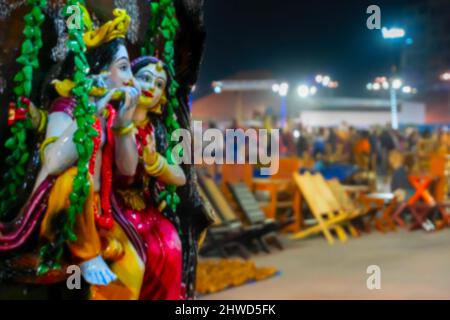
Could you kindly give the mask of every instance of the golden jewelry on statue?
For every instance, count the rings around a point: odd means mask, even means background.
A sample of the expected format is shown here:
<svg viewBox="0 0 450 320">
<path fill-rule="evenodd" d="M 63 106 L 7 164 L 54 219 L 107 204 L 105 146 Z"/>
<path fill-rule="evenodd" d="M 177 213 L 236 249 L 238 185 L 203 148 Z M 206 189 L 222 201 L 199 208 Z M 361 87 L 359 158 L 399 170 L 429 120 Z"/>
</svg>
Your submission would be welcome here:
<svg viewBox="0 0 450 320">
<path fill-rule="evenodd" d="M 71 80 L 66 79 L 67 80 L 54 80 L 50 83 L 52 84 L 59 95 L 59 96 L 66 97 L 70 97 L 70 94 L 72 90 L 75 86 L 75 83 Z"/>
<path fill-rule="evenodd" d="M 125 253 L 125 251 L 122 243 L 118 240 L 110 236 L 106 236 L 108 237 L 103 238 L 102 252 L 102 256 L 105 260 L 110 261 L 117 261 L 123 257 Z"/>
<path fill-rule="evenodd" d="M 114 18 L 113 20 L 109 21 L 95 30 L 94 31 L 92 27 L 92 23 L 85 24 L 88 30 L 88 31 L 84 33 L 83 38 L 84 41 L 88 50 L 94 48 L 98 47 L 103 44 L 111 41 L 118 38 L 125 38 L 131 21 L 130 17 L 124 9 L 120 9 L 116 8 L 113 12 Z M 90 20 L 89 14 L 85 11 L 84 19 L 85 18 Z"/>
<path fill-rule="evenodd" d="M 40 115 L 40 120 L 38 128 L 38 133 L 40 133 L 44 131 L 46 127 L 47 119 L 47 112 L 41 109 L 38 109 L 38 111 Z"/>
<path fill-rule="evenodd" d="M 50 137 L 46 139 L 45 139 L 43 143 L 41 144 L 40 151 L 40 156 L 42 163 L 44 160 L 44 156 L 45 148 L 49 145 L 53 143 L 58 140 L 58 137 Z"/>
<path fill-rule="evenodd" d="M 144 166 L 145 166 L 145 171 L 151 176 L 157 177 L 161 175 L 164 172 L 168 165 L 166 159 L 163 157 L 158 153 L 156 155 L 156 159 L 153 163 L 149 164 L 146 163 Z"/>
<path fill-rule="evenodd" d="M 163 212 L 167 206 L 167 204 L 165 200 L 163 200 L 158 207 L 158 210 L 161 212 Z"/>
<path fill-rule="evenodd" d="M 113 132 L 119 136 L 123 136 L 128 134 L 132 132 L 135 127 L 135 126 L 134 122 L 131 122 L 128 126 L 124 127 L 120 127 L 116 128 L 114 127 L 112 128 Z"/>
<path fill-rule="evenodd" d="M 164 71 L 164 67 L 161 61 L 158 61 L 156 65 L 156 71 L 158 72 L 162 72 Z"/>
<path fill-rule="evenodd" d="M 147 116 L 144 120 L 139 122 L 135 121 L 134 122 L 136 127 L 137 127 L 141 128 L 146 127 L 150 120 Z"/>
<path fill-rule="evenodd" d="M 167 98 L 164 96 L 162 96 L 161 99 L 160 103 L 159 103 L 153 108 L 149 110 L 150 112 L 154 114 L 161 115 L 163 111 L 162 108 L 167 102 Z"/>
<path fill-rule="evenodd" d="M 110 115 L 110 112 L 108 108 L 104 108 L 102 111 L 102 114 L 103 118 L 107 119 Z"/>
</svg>

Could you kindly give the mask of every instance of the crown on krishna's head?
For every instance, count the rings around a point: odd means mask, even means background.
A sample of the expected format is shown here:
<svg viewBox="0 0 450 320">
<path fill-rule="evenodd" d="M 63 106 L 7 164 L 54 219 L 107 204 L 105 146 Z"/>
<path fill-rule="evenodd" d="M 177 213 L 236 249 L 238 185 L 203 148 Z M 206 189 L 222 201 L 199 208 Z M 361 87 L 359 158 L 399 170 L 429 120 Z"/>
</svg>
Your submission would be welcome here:
<svg viewBox="0 0 450 320">
<path fill-rule="evenodd" d="M 83 39 L 88 50 L 94 48 L 118 38 L 125 38 L 130 24 L 131 19 L 126 10 L 117 8 L 113 10 L 114 19 L 107 22 L 101 26 L 95 29 L 93 27 L 93 23 L 87 10 L 84 6 L 82 7 L 83 13 L 83 21 L 86 28 L 86 31 L 83 36 Z"/>
</svg>

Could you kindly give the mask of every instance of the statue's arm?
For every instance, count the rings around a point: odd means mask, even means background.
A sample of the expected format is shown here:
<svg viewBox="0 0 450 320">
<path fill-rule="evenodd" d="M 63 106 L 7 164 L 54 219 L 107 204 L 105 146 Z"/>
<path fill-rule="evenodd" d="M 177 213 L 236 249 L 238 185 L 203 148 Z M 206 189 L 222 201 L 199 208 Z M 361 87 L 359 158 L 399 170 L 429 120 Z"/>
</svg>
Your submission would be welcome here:
<svg viewBox="0 0 450 320">
<path fill-rule="evenodd" d="M 120 89 L 125 93 L 125 100 L 120 108 L 116 117 L 116 120 L 113 126 L 113 130 L 115 133 L 115 160 L 116 166 L 121 175 L 128 176 L 135 176 L 136 171 L 139 160 L 139 156 L 133 129 L 134 127 L 132 118 L 137 104 L 140 92 L 139 90 L 133 87 L 128 87 Z"/>
<path fill-rule="evenodd" d="M 156 177 L 160 181 L 168 185 L 173 185 L 178 187 L 182 186 L 186 184 L 186 176 L 182 168 L 177 164 L 169 164 L 166 158 L 156 151 L 154 140 L 153 138 L 149 138 L 149 142 L 147 144 L 144 148 L 143 157 L 146 173 L 151 176 Z"/>
<path fill-rule="evenodd" d="M 159 180 L 165 184 L 180 187 L 186 184 L 186 177 L 182 169 L 179 165 L 176 164 L 172 165 L 167 164 L 167 167 L 158 178 Z"/>
<path fill-rule="evenodd" d="M 48 122 L 46 134 L 46 139 L 49 143 L 43 147 L 43 161 L 42 168 L 50 175 L 55 175 L 60 173 L 69 168 L 76 161 L 78 156 L 75 145 L 73 141 L 73 136 L 77 128 L 77 124 L 67 113 L 61 112 L 53 112 L 48 117 Z"/>
<path fill-rule="evenodd" d="M 133 131 L 123 135 L 115 134 L 115 161 L 117 168 L 121 175 L 128 176 L 133 176 L 135 175 L 139 157 L 134 136 Z"/>
</svg>

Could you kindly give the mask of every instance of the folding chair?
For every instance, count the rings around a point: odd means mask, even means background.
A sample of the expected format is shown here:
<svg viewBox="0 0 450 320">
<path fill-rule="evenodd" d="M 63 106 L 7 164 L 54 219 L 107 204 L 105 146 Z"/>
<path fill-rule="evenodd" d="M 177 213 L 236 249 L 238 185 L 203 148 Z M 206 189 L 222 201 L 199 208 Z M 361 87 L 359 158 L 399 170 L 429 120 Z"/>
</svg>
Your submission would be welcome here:
<svg viewBox="0 0 450 320">
<path fill-rule="evenodd" d="M 210 229 L 209 238 L 213 240 L 209 244 L 205 244 L 201 252 L 207 254 L 205 253 L 218 249 L 221 254 L 226 256 L 226 249 L 230 247 L 234 247 L 238 249 L 241 254 L 244 258 L 249 258 L 249 253 L 245 246 L 256 240 L 256 241 L 260 242 L 260 238 L 267 232 L 263 230 L 263 226 L 257 225 L 244 226 L 230 206 L 227 200 L 213 179 L 200 173 L 199 172 L 198 177 L 199 183 L 203 190 L 205 195 L 209 200 L 216 211 L 221 220 L 218 226 Z"/>
<path fill-rule="evenodd" d="M 412 175 L 408 177 L 411 184 L 416 190 L 414 194 L 406 201 L 403 201 L 396 210 L 393 215 L 393 217 L 397 224 L 402 227 L 406 227 L 406 223 L 402 217 L 402 214 L 407 210 L 411 215 L 412 221 L 409 227 L 409 230 L 414 230 L 421 227 L 427 232 L 436 230 L 436 226 L 431 220 L 432 213 L 437 209 L 438 213 L 442 214 L 445 220 L 444 211 L 440 210 L 438 204 L 429 190 L 429 189 L 433 182 L 433 178 L 426 176 L 416 176 Z"/>
<path fill-rule="evenodd" d="M 234 198 L 247 221 L 252 226 L 261 226 L 261 236 L 258 240 L 261 246 L 266 252 L 270 251 L 265 241 L 271 240 L 277 248 L 282 249 L 281 241 L 278 238 L 276 232 L 280 230 L 283 226 L 278 222 L 272 219 L 268 219 L 262 211 L 259 204 L 249 188 L 245 183 L 239 182 L 241 183 L 229 183 L 228 186 Z M 290 220 L 287 224 L 291 224 Z"/>
<path fill-rule="evenodd" d="M 300 218 L 300 214 L 298 210 L 295 210 L 295 200 L 292 194 L 294 193 L 295 187 L 292 178 L 292 174 L 300 169 L 301 158 L 294 157 L 290 158 L 283 158 L 279 159 L 279 170 L 269 178 L 261 179 L 253 179 L 253 191 L 265 191 L 269 193 L 269 204 L 263 209 L 267 217 L 277 220 L 286 225 L 283 231 L 299 232 Z M 285 221 L 291 221 L 291 224 L 286 224 Z"/>
<path fill-rule="evenodd" d="M 315 173 L 311 178 L 315 186 L 317 191 L 323 196 L 323 201 L 326 201 L 331 211 L 338 214 L 346 215 L 348 221 L 344 222 L 343 226 L 348 229 L 350 234 L 355 237 L 359 236 L 359 233 L 352 224 L 350 221 L 360 216 L 360 210 L 351 210 L 342 206 L 335 196 L 331 188 L 328 184 L 324 178 L 320 173 Z"/>
<path fill-rule="evenodd" d="M 298 232 L 291 237 L 293 239 L 301 239 L 318 233 L 322 233 L 330 245 L 334 244 L 334 238 L 331 231 L 334 230 L 339 240 L 343 242 L 347 241 L 347 236 L 341 224 L 349 219 L 345 213 L 340 212 L 336 213 L 329 206 L 328 201 L 324 201 L 324 197 L 317 188 L 311 174 L 308 171 L 301 176 L 297 171 L 293 176 L 299 191 L 306 201 L 315 219 L 316 224 L 312 226 L 307 226 L 306 229 Z"/>
<path fill-rule="evenodd" d="M 199 250 L 202 255 L 205 255 L 215 250 L 219 252 L 219 255 L 224 258 L 229 256 L 229 251 L 237 250 L 242 258 L 246 259 L 250 258 L 250 254 L 240 241 L 245 234 L 242 230 L 242 226 L 239 221 L 230 220 L 228 221 L 222 218 L 213 207 L 203 188 L 198 185 L 197 188 L 200 196 L 205 205 L 206 209 L 210 211 L 214 211 L 214 214 L 210 214 L 213 218 L 213 223 L 208 230 L 203 243 L 200 247 Z"/>
<path fill-rule="evenodd" d="M 363 225 L 365 231 L 369 232 L 371 223 L 374 222 L 377 230 L 383 233 L 390 230 L 395 231 L 396 227 L 391 215 L 397 205 L 397 201 L 393 194 L 375 193 L 366 194 L 360 191 L 367 189 L 367 188 L 352 186 L 344 186 L 336 179 L 332 179 L 327 182 L 336 198 L 345 212 L 352 213 L 356 219 Z M 350 197 L 348 190 L 359 192 L 358 202 Z M 371 216 L 368 222 L 364 223 L 363 218 L 366 216 Z M 377 218 L 377 213 L 381 211 L 383 216 Z"/>
</svg>

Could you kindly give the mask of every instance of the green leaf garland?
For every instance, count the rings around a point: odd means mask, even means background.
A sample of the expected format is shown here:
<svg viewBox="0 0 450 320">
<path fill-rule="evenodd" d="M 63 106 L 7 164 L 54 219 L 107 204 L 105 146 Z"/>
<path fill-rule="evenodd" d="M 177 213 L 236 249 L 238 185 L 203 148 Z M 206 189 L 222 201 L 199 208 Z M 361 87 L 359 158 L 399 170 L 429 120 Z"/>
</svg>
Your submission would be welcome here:
<svg viewBox="0 0 450 320">
<path fill-rule="evenodd" d="M 141 50 L 142 55 L 156 56 L 156 44 L 162 40 L 164 44 L 164 48 L 162 54 L 162 59 L 165 63 L 168 69 L 172 80 L 168 89 L 168 102 L 165 108 L 167 108 L 167 116 L 165 120 L 165 124 L 168 132 L 169 147 L 166 154 L 166 158 L 170 164 L 174 163 L 172 157 L 172 150 L 177 143 L 171 141 L 170 137 L 174 131 L 181 128 L 175 116 L 175 109 L 179 107 L 179 103 L 177 96 L 179 85 L 175 79 L 176 73 L 174 63 L 174 44 L 178 28 L 179 28 L 179 23 L 176 17 L 176 12 L 173 0 L 160 0 L 160 2 L 151 2 L 151 17 L 148 29 L 148 41 Z M 166 191 L 160 194 L 159 201 L 166 201 L 167 207 L 175 213 L 177 206 L 180 202 L 179 196 L 177 195 L 175 186 L 169 186 Z"/>
<path fill-rule="evenodd" d="M 64 244 L 68 241 L 72 242 L 77 240 L 77 236 L 74 232 L 74 226 L 77 215 L 82 213 L 91 187 L 88 174 L 88 169 L 89 163 L 93 150 L 93 143 L 92 139 L 99 134 L 92 127 L 95 121 L 95 107 L 89 101 L 89 93 L 93 85 L 92 81 L 87 76 L 90 69 L 85 54 L 86 46 L 83 40 L 83 29 L 84 31 L 83 19 L 79 19 L 81 23 L 80 28 L 69 28 L 68 33 L 69 37 L 68 42 L 68 47 L 74 53 L 75 71 L 74 78 L 75 88 L 71 91 L 76 101 L 74 113 L 78 128 L 74 134 L 73 140 L 75 144 L 78 155 L 77 168 L 77 174 L 73 182 L 73 191 L 69 197 L 70 205 L 67 211 L 63 227 L 57 235 L 57 241 L 44 245 L 41 250 L 41 255 L 42 261 L 37 274 L 44 274 L 50 270 L 60 268 L 59 261 L 62 255 Z M 75 6 L 79 9 L 75 12 L 82 12 L 80 5 L 84 5 L 84 1 L 72 0 L 68 0 L 66 5 L 63 10 L 65 17 L 69 16 L 67 9 L 71 6 Z"/>
<path fill-rule="evenodd" d="M 45 16 L 42 11 L 46 6 L 46 0 L 28 0 L 28 4 L 31 8 L 30 12 L 24 16 L 25 25 L 23 33 L 25 37 L 21 47 L 21 54 L 15 61 L 23 66 L 17 73 L 13 79 L 15 84 L 14 90 L 15 98 L 15 110 L 29 107 L 22 102 L 22 97 L 29 98 L 31 93 L 33 80 L 33 74 L 34 70 L 39 68 L 38 58 L 39 52 L 42 47 L 41 30 L 41 26 L 45 19 Z M 24 181 L 29 154 L 26 143 L 27 137 L 27 130 L 31 129 L 31 122 L 27 115 L 27 118 L 22 120 L 16 120 L 10 128 L 12 135 L 6 140 L 5 145 L 10 154 L 6 158 L 7 171 L 3 177 L 3 185 L 0 191 L 0 218 L 5 217 L 9 211 L 17 202 L 19 189 Z"/>
</svg>

